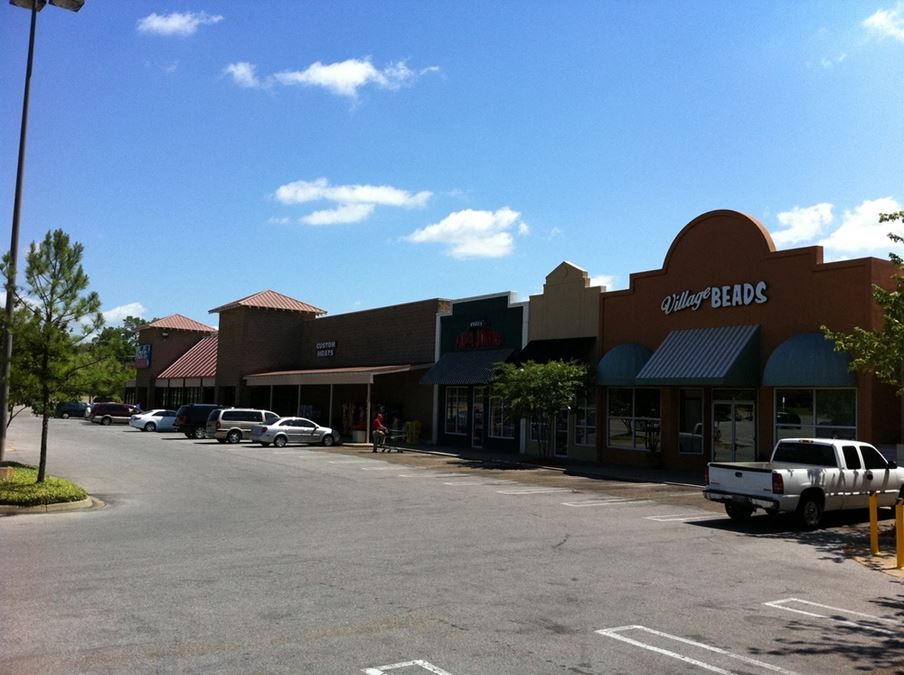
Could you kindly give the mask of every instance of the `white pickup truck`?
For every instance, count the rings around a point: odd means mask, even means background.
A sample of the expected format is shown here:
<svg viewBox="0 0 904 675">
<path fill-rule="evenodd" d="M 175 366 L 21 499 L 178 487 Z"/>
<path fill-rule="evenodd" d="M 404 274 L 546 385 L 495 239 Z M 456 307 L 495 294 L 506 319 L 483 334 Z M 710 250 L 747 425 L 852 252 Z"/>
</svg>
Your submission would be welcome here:
<svg viewBox="0 0 904 675">
<path fill-rule="evenodd" d="M 904 498 L 904 470 L 888 460 L 873 446 L 863 442 L 835 439 L 792 438 L 779 441 L 774 450 L 770 462 L 708 463 L 704 495 L 706 499 L 723 503 L 730 518 L 744 522 L 758 507 L 770 514 L 796 512 L 804 527 L 810 529 L 818 527 L 825 511 L 868 508 L 870 492 L 876 492 L 879 506 L 893 507 L 897 498 Z"/>
</svg>

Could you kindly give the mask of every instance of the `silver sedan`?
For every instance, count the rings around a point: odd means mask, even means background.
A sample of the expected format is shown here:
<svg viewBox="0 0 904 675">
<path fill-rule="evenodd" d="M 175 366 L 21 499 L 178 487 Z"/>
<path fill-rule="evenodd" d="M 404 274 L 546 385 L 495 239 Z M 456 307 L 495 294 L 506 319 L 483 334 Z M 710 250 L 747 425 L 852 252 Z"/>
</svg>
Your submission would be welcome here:
<svg viewBox="0 0 904 675">
<path fill-rule="evenodd" d="M 256 425 L 251 428 L 250 435 L 250 441 L 258 443 L 267 448 L 271 443 L 277 447 L 283 447 L 289 443 L 321 444 L 325 446 L 331 446 L 339 441 L 339 433 L 330 428 L 319 425 L 309 419 L 296 417 L 284 417 L 270 424 Z"/>
</svg>

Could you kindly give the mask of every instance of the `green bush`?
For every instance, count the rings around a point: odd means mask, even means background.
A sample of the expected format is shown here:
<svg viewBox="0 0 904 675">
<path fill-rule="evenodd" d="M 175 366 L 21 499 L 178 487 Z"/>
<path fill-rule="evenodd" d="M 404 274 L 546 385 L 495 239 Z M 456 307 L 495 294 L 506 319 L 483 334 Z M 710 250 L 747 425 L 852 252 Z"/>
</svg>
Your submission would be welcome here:
<svg viewBox="0 0 904 675">
<path fill-rule="evenodd" d="M 36 483 L 37 475 L 37 468 L 23 465 L 12 462 L 5 462 L 1 464 L 13 468 L 13 476 L 7 480 L 0 480 L 0 504 L 4 505 L 27 506 L 33 506 L 84 500 L 88 494 L 79 486 L 67 480 L 47 475 L 43 483 Z"/>
</svg>

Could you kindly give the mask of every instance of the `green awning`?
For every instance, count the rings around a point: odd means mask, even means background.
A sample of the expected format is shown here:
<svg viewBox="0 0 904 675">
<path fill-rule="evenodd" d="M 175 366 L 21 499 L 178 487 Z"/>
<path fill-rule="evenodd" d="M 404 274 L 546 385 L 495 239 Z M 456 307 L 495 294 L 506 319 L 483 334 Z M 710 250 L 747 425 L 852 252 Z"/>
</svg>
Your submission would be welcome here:
<svg viewBox="0 0 904 675">
<path fill-rule="evenodd" d="M 759 325 L 741 325 L 699 329 L 677 330 L 670 332 L 637 375 L 635 383 L 639 386 L 662 386 L 685 385 L 748 387 L 756 387 L 759 380 Z"/>
<path fill-rule="evenodd" d="M 796 335 L 786 340 L 776 347 L 767 361 L 763 376 L 763 386 L 780 387 L 856 387 L 856 375 L 848 369 L 852 359 L 848 353 L 835 351 L 835 342 L 825 339 L 822 333 L 806 333 Z"/>
<path fill-rule="evenodd" d="M 497 349 L 493 350 L 479 350 L 463 352 L 452 352 L 443 355 L 424 376 L 420 381 L 421 384 L 440 385 L 469 385 L 486 384 L 492 375 L 496 363 L 503 362 L 513 353 L 514 349 Z"/>
<path fill-rule="evenodd" d="M 597 376 L 596 383 L 601 386 L 634 386 L 636 382 L 636 376 L 653 354 L 648 348 L 638 343 L 625 343 L 610 349 L 601 359 L 597 367 Z"/>
</svg>

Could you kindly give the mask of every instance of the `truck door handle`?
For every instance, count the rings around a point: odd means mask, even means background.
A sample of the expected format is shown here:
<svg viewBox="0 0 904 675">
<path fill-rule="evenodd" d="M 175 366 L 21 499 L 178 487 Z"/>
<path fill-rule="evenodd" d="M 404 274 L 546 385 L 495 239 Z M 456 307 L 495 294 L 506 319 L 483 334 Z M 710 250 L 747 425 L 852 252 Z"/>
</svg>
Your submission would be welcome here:
<svg viewBox="0 0 904 675">
<path fill-rule="evenodd" d="M 867 480 L 871 480 L 873 479 L 873 475 L 872 471 L 867 471 L 865 474 L 865 479 Z"/>
</svg>

